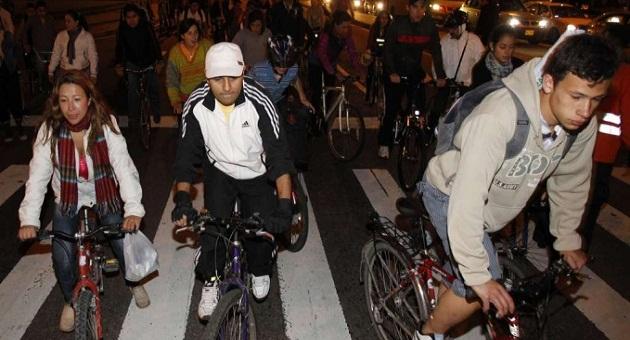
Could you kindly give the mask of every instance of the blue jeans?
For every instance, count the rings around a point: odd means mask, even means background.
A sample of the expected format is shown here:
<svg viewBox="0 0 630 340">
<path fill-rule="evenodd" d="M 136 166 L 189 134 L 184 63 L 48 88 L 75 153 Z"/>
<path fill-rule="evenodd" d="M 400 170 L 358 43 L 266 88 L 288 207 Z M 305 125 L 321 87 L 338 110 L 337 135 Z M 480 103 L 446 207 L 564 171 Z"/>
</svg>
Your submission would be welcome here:
<svg viewBox="0 0 630 340">
<path fill-rule="evenodd" d="M 72 293 L 78 278 L 77 253 L 77 246 L 76 242 L 54 238 L 52 242 L 52 258 L 54 271 L 62 291 L 65 302 L 69 304 L 72 300 Z M 63 216 L 58 206 L 56 206 L 53 218 L 53 231 L 57 231 L 72 235 L 78 231 L 79 219 L 79 215 L 69 216 Z M 115 238 L 110 238 L 109 242 L 112 248 L 114 254 L 118 260 L 122 272 L 124 273 L 125 264 L 124 266 L 123 236 Z M 123 217 L 119 214 L 111 214 L 100 218 L 101 224 L 113 224 L 122 223 Z M 128 286 L 131 283 L 127 282 Z"/>
<path fill-rule="evenodd" d="M 132 73 L 127 73 L 128 85 L 128 115 L 130 123 L 139 123 L 139 107 L 140 103 L 139 92 L 139 75 Z M 160 117 L 160 99 L 159 95 L 160 87 L 160 83 L 155 70 L 146 72 L 145 77 L 145 93 L 148 97 L 151 110 L 151 114 L 155 117 Z M 130 69 L 137 70 L 142 70 L 144 67 L 137 66 L 131 63 L 127 63 L 125 66 Z"/>
<path fill-rule="evenodd" d="M 443 193 L 423 178 L 418 184 L 418 191 L 422 195 L 422 199 L 426 209 L 429 214 L 431 221 L 442 242 L 444 250 L 449 258 L 449 262 L 445 267 L 449 272 L 455 276 L 456 280 L 452 283 L 451 288 L 455 294 L 461 297 L 468 297 L 467 288 L 459 271 L 457 266 L 451 264 L 455 263 L 451 254 L 451 250 L 447 232 L 448 228 L 447 220 L 448 212 L 449 196 Z M 500 279 L 502 275 L 501 267 L 500 267 L 496 250 L 490 238 L 488 233 L 484 233 L 483 241 L 482 242 L 489 258 L 489 270 L 491 275 L 494 280 Z"/>
</svg>

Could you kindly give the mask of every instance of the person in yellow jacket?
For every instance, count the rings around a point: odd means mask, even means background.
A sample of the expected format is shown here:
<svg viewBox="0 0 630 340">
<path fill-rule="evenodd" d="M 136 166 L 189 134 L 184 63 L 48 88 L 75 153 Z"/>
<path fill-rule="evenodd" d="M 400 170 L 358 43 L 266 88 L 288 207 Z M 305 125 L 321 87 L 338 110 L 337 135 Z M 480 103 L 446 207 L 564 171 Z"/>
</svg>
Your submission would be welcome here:
<svg viewBox="0 0 630 340">
<path fill-rule="evenodd" d="M 485 312 L 493 304 L 500 317 L 514 312 L 514 302 L 504 287 L 496 281 L 502 276 L 497 255 L 488 234 L 500 230 L 522 210 L 540 183 L 546 180 L 551 212 L 550 231 L 557 239 L 553 245 L 572 269 L 579 270 L 586 262 L 586 255 L 581 249 L 581 239 L 577 231 L 588 198 L 592 162 L 591 158 L 598 124 L 592 117 L 593 111 L 606 94 L 618 64 L 618 58 L 615 48 L 603 38 L 580 34 L 564 38 L 543 61 L 536 57 L 502 80 L 506 87 L 488 94 L 463 122 L 455 135 L 454 148 L 431 159 L 419 188 L 426 208 L 446 250 L 452 252 L 455 263 L 452 269 L 457 279 L 443 295 L 431 318 L 423 326 L 416 339 L 440 339 L 453 326 L 466 319 L 482 306 Z M 515 94 L 522 104 L 529 119 L 529 131 L 524 147 L 515 157 L 505 159 L 507 144 L 515 133 L 517 117 L 515 103 L 509 91 Z M 578 134 L 563 158 L 569 134 Z M 477 296 L 472 299 L 468 286 Z"/>
</svg>

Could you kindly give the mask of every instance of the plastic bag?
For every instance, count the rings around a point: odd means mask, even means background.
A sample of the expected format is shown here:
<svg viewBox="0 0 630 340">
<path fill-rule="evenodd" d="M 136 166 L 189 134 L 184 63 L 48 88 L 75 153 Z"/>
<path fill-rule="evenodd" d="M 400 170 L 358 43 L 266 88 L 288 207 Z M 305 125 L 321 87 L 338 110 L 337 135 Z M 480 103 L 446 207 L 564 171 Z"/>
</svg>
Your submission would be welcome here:
<svg viewBox="0 0 630 340">
<path fill-rule="evenodd" d="M 136 282 L 141 280 L 153 272 L 157 270 L 159 266 L 158 261 L 158 255 L 150 240 L 140 231 L 132 233 L 126 233 L 123 242 L 125 269 L 125 278 L 130 281 Z"/>
</svg>

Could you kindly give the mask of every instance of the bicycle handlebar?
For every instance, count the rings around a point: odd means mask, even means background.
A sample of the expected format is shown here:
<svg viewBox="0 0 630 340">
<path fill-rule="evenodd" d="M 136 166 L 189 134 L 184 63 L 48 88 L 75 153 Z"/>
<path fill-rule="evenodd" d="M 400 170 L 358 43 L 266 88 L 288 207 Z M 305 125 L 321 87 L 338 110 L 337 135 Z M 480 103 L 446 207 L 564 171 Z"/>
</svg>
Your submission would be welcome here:
<svg viewBox="0 0 630 340">
<path fill-rule="evenodd" d="M 190 231 L 198 233 L 206 232 L 206 226 L 211 225 L 221 227 L 228 227 L 233 228 L 243 233 L 247 237 L 262 237 L 274 241 L 274 236 L 270 233 L 264 230 L 264 221 L 257 213 L 248 218 L 236 217 L 221 218 L 212 216 L 212 215 L 206 212 L 201 214 L 191 223 L 186 226 L 177 228 L 174 232 L 177 234 L 183 231 Z M 207 231 L 214 234 L 217 234 L 215 232 Z"/>
<path fill-rule="evenodd" d="M 132 69 L 125 67 L 124 70 L 127 73 L 139 74 L 143 74 L 153 70 L 155 69 L 155 66 L 153 64 L 142 69 Z"/>
<path fill-rule="evenodd" d="M 123 230 L 121 228 L 121 224 L 112 224 L 110 225 L 102 225 L 98 228 L 94 230 L 87 233 L 82 233 L 78 232 L 74 234 L 74 235 L 59 231 L 42 230 L 38 235 L 36 240 L 41 241 L 55 238 L 59 238 L 73 241 L 76 240 L 91 239 L 97 234 L 101 232 L 108 235 L 114 235 L 123 233 Z"/>
</svg>

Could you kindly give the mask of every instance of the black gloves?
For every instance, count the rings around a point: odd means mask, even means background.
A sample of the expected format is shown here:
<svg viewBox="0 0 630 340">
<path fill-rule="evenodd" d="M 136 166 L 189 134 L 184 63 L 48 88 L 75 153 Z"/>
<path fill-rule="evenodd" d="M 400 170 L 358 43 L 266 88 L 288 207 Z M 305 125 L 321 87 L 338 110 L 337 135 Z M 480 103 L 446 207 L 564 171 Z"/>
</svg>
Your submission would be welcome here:
<svg viewBox="0 0 630 340">
<path fill-rule="evenodd" d="M 293 214 L 293 210 L 292 201 L 289 199 L 279 199 L 277 208 L 267 219 L 265 223 L 265 229 L 272 233 L 281 233 L 286 232 L 290 228 L 292 220 Z"/>
<path fill-rule="evenodd" d="M 174 197 L 175 207 L 171 213 L 171 217 L 173 222 L 177 221 L 183 218 L 184 214 L 186 216 L 189 223 L 193 222 L 197 217 L 197 211 L 193 208 L 189 192 L 181 191 L 177 191 Z"/>
</svg>

